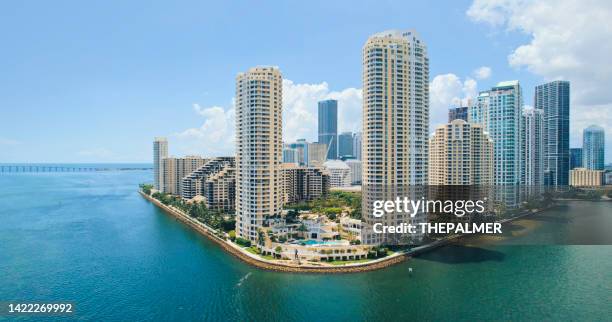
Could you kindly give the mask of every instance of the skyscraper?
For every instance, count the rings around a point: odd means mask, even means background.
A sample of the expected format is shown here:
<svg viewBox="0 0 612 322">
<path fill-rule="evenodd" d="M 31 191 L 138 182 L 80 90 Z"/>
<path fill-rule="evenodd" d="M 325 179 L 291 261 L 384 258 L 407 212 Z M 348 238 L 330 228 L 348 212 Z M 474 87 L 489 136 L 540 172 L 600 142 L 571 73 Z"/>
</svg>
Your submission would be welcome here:
<svg viewBox="0 0 612 322">
<path fill-rule="evenodd" d="M 363 119 L 362 179 L 364 205 L 363 209 L 364 227 L 362 231 L 362 241 L 367 244 L 396 243 L 417 243 L 424 237 L 418 233 L 404 236 L 400 234 L 386 235 L 373 233 L 373 224 L 393 225 L 404 223 L 417 225 L 425 219 L 421 216 L 414 216 L 404 213 L 387 214 L 384 218 L 372 218 L 372 205 L 375 200 L 390 200 L 400 195 L 405 195 L 403 188 L 411 189 L 427 184 L 429 119 L 429 62 L 426 45 L 414 30 L 390 30 L 375 34 L 369 37 L 362 50 L 363 73 Z M 420 199 L 422 195 L 414 195 L 410 193 L 412 199 Z"/>
<path fill-rule="evenodd" d="M 355 134 L 353 138 L 353 150 L 355 159 L 360 160 L 362 160 L 362 134 L 363 133 L 359 132 Z M 361 178 L 358 180 L 361 181 Z"/>
<path fill-rule="evenodd" d="M 254 241 L 257 237 L 259 228 L 263 225 L 265 219 L 271 216 L 280 215 L 282 208 L 282 179 L 280 170 L 282 158 L 282 77 L 278 67 L 254 67 L 243 73 L 238 74 L 236 82 L 236 218 L 236 230 L 237 236 Z"/>
<path fill-rule="evenodd" d="M 438 126 L 429 142 L 429 185 L 491 185 L 493 181 L 493 142 L 485 132 L 481 124 L 471 124 L 458 118 L 447 124 Z"/>
<path fill-rule="evenodd" d="M 449 109 L 448 114 L 448 121 L 449 123 L 453 121 L 453 120 L 460 119 L 467 121 L 468 121 L 468 108 L 467 106 L 465 107 L 454 107 Z"/>
<path fill-rule="evenodd" d="M 338 137 L 338 156 L 339 158 L 349 156 L 353 156 L 354 158 L 353 145 L 353 133 L 351 132 L 342 132 Z"/>
<path fill-rule="evenodd" d="M 315 142 L 316 143 L 307 143 L 307 166 L 322 166 L 326 160 L 327 152 L 329 151 L 327 145 L 323 143 L 319 143 Z"/>
<path fill-rule="evenodd" d="M 426 45 L 414 30 L 401 31 L 391 30 L 372 35 L 367 41 L 363 48 L 363 183 L 367 185 L 415 185 L 427 183 L 428 137 L 429 113 L 429 62 Z"/>
<path fill-rule="evenodd" d="M 554 81 L 549 83 L 536 86 L 535 91 L 535 100 L 534 104 L 536 109 L 542 109 L 544 112 L 543 133 L 544 137 L 544 168 L 551 180 L 550 185 L 561 186 L 569 185 L 569 119 L 570 85 L 569 81 Z"/>
<path fill-rule="evenodd" d="M 161 190 L 164 185 L 163 182 L 163 175 L 162 160 L 168 156 L 168 143 L 166 138 L 162 137 L 156 137 L 153 144 L 154 176 L 154 186 L 156 190 Z"/>
<path fill-rule="evenodd" d="M 520 183 L 520 130 L 522 103 L 522 95 L 520 85 L 518 81 L 506 81 L 499 83 L 489 91 L 484 91 L 479 94 L 476 104 L 468 110 L 468 116 L 470 123 L 481 124 L 489 134 L 494 143 L 494 185 L 515 185 Z"/>
<path fill-rule="evenodd" d="M 337 100 L 325 100 L 318 102 L 318 142 L 326 144 L 328 147 L 327 159 L 337 159 L 338 155 L 337 144 L 338 146 L 337 123 Z"/>
<path fill-rule="evenodd" d="M 581 148 L 571 148 L 570 151 L 570 170 L 575 168 L 579 168 L 583 167 L 583 152 L 582 154 L 583 149 Z"/>
<path fill-rule="evenodd" d="M 596 125 L 592 125 L 583 130 L 583 167 L 590 170 L 603 170 L 604 168 L 605 135 L 603 128 Z"/>
<path fill-rule="evenodd" d="M 531 186 L 540 186 L 544 184 L 543 148 L 543 111 L 538 109 L 529 108 L 523 110 L 522 114 L 521 129 L 521 184 Z"/>
</svg>

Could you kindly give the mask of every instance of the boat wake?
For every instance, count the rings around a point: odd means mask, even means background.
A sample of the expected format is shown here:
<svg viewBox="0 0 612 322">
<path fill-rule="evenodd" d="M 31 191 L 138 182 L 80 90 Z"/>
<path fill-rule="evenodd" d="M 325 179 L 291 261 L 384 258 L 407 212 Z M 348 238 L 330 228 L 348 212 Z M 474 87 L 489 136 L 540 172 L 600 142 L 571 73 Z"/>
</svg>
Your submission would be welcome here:
<svg viewBox="0 0 612 322">
<path fill-rule="evenodd" d="M 236 287 L 240 287 L 247 278 L 248 280 L 248 278 L 251 274 L 251 272 L 248 273 L 239 280 L 236 286 Z"/>
</svg>

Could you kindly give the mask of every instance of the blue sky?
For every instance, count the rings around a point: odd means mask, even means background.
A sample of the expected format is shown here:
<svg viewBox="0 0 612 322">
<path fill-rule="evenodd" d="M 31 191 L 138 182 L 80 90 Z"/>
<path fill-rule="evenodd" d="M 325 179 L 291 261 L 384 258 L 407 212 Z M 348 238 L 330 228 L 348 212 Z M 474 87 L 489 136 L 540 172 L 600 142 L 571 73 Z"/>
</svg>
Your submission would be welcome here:
<svg viewBox="0 0 612 322">
<path fill-rule="evenodd" d="M 586 59 L 588 55 L 569 48 L 570 57 L 551 67 L 548 56 L 533 42 L 534 36 L 555 28 L 555 21 L 546 21 L 547 27 L 535 27 L 525 20 L 534 10 L 521 6 L 483 1 L 439 1 L 434 3 L 397 1 L 321 1 L 285 2 L 123 1 L 86 2 L 78 1 L 0 1 L 0 111 L 0 162 L 151 162 L 151 140 L 156 136 L 167 136 L 170 141 L 170 153 L 177 155 L 198 153 L 206 156 L 231 153 L 232 107 L 236 74 L 256 65 L 279 65 L 286 81 L 286 108 L 285 135 L 288 140 L 300 137 L 315 139 L 311 121 L 319 98 L 338 97 L 346 100 L 346 108 L 341 110 L 341 129 L 357 131 L 360 117 L 361 48 L 370 34 L 388 29 L 416 29 L 428 45 L 432 86 L 432 129 L 452 100 L 461 99 L 477 90 L 483 90 L 502 80 L 519 79 L 523 85 L 525 105 L 533 105 L 533 86 L 549 79 L 583 79 L 571 58 Z M 612 99 L 604 96 L 594 101 L 583 99 L 576 104 L 595 112 L 612 111 Z M 532 45 L 542 61 L 537 66 L 525 62 L 524 56 L 535 57 L 528 51 L 517 59 L 509 57 L 521 47 Z M 591 122 L 608 128 L 610 120 L 588 112 L 590 119 L 581 119 L 576 126 Z M 477 77 L 473 71 L 484 66 L 491 69 L 490 77 Z M 581 138 L 574 134 L 572 145 L 576 146 Z M 576 26 L 576 34 L 589 26 Z"/>
</svg>

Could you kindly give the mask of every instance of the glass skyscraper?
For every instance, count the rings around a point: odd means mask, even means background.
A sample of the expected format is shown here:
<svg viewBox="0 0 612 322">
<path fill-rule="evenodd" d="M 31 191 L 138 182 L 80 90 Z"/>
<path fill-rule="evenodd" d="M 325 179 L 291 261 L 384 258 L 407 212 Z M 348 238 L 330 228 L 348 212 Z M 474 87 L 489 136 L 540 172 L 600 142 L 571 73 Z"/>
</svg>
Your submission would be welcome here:
<svg viewBox="0 0 612 322">
<path fill-rule="evenodd" d="M 582 166 L 583 157 L 582 148 L 571 148 L 570 151 L 570 170 L 576 168 L 581 168 Z"/>
<path fill-rule="evenodd" d="M 489 91 L 480 92 L 475 105 L 469 108 L 468 115 L 469 123 L 481 124 L 489 134 L 494 143 L 494 185 L 515 185 L 520 183 L 520 152 L 521 148 L 520 139 L 520 130 L 522 105 L 522 97 L 520 85 L 518 81 L 507 81 L 499 83 Z"/>
<path fill-rule="evenodd" d="M 549 185 L 563 186 L 569 184 L 569 115 L 570 83 L 567 81 L 555 81 L 537 86 L 535 87 L 535 108 L 544 110 L 543 134 L 544 136 L 544 168 L 550 180 Z"/>
<path fill-rule="evenodd" d="M 355 155 L 353 149 L 353 133 L 351 132 L 342 132 L 338 137 L 338 158 L 350 156 L 354 157 Z"/>
<path fill-rule="evenodd" d="M 605 136 L 603 128 L 595 125 L 592 125 L 583 130 L 583 167 L 592 170 L 604 170 L 604 165 Z"/>
<path fill-rule="evenodd" d="M 328 146 L 327 159 L 338 159 L 338 154 L 337 147 L 338 143 L 337 126 L 337 100 L 325 100 L 318 102 L 318 142 L 326 144 Z"/>
<path fill-rule="evenodd" d="M 467 121 L 468 121 L 468 107 L 466 106 L 464 107 L 453 107 L 449 109 L 448 114 L 448 121 L 449 123 L 453 121 L 453 120 L 460 119 Z"/>
</svg>

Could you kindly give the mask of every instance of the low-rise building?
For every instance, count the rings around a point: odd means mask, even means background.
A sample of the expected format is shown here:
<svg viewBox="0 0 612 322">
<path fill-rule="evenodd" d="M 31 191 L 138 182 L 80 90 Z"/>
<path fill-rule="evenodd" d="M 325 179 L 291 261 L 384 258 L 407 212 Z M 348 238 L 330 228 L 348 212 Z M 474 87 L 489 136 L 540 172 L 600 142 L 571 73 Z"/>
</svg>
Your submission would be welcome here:
<svg viewBox="0 0 612 322">
<path fill-rule="evenodd" d="M 576 168 L 571 170 L 570 171 L 570 185 L 577 187 L 588 187 L 599 186 L 603 185 L 603 170 L 594 170 L 583 168 Z"/>
<path fill-rule="evenodd" d="M 330 175 L 330 185 L 332 188 L 337 187 L 345 187 L 351 185 L 351 173 L 350 168 L 345 162 L 338 160 L 330 160 L 324 163 L 324 167 L 329 171 Z"/>
</svg>

